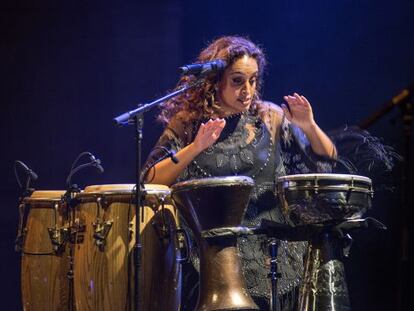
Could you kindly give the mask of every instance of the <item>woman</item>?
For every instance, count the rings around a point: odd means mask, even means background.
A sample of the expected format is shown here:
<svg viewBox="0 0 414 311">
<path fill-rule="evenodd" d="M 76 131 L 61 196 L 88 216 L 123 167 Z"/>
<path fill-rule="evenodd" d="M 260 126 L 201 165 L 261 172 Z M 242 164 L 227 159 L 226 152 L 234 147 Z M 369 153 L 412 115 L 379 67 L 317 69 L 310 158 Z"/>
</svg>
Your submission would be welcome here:
<svg viewBox="0 0 414 311">
<path fill-rule="evenodd" d="M 243 224 L 247 226 L 257 225 L 264 218 L 285 223 L 274 194 L 274 184 L 277 177 L 288 174 L 326 171 L 329 165 L 323 159 L 336 157 L 336 150 L 332 142 L 316 124 L 309 101 L 303 96 L 297 93 L 283 97 L 286 103 L 280 107 L 260 99 L 260 91 L 265 63 L 264 55 L 260 48 L 245 38 L 228 36 L 217 39 L 199 54 L 198 62 L 204 62 L 221 59 L 227 62 L 224 72 L 207 77 L 204 84 L 166 103 L 160 118 L 167 126 L 147 162 L 146 182 L 169 185 L 183 180 L 206 177 L 240 175 L 249 176 L 255 180 L 255 186 L 246 213 Z M 268 308 L 270 291 L 268 279 L 267 250 L 265 238 L 252 236 L 238 240 L 242 260 L 243 270 L 249 292 L 261 309 Z M 282 275 L 279 281 L 279 292 L 284 310 L 290 310 L 295 300 L 295 290 L 299 284 L 303 269 L 302 259 L 304 250 L 304 244 L 282 242 L 279 252 L 279 271 Z M 191 311 L 198 292 L 195 288 L 185 289 L 185 295 L 191 302 L 183 302 L 184 307 Z M 176 152 L 177 164 L 169 158 L 159 161 L 163 157 L 165 148 Z M 179 87 L 191 82 L 196 78 L 192 76 L 180 79 Z M 188 286 L 190 277 L 187 273 L 188 280 L 184 282 L 184 286 Z"/>
</svg>

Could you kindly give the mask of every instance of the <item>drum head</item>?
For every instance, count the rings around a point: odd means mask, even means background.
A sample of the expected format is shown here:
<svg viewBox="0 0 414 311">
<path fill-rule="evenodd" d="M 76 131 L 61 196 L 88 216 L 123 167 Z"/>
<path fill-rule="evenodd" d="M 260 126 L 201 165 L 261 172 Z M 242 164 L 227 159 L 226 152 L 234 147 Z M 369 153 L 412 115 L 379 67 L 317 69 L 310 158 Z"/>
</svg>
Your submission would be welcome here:
<svg viewBox="0 0 414 311">
<path fill-rule="evenodd" d="M 104 185 L 95 185 L 87 186 L 84 190 L 83 192 L 88 193 L 98 192 L 101 193 L 130 193 L 134 191 L 135 189 L 135 184 L 108 184 Z M 165 192 L 169 192 L 169 187 L 164 185 L 154 184 L 145 184 L 144 187 L 145 191 L 148 192 L 154 193 L 156 192 L 160 193 Z"/>
<path fill-rule="evenodd" d="M 87 186 L 84 191 L 76 197 L 82 201 L 86 201 L 95 200 L 99 197 L 104 197 L 110 201 L 117 200 L 124 202 L 134 203 L 135 195 L 135 184 L 109 184 L 105 185 L 95 185 Z M 170 189 L 168 186 L 156 184 L 144 184 L 143 199 L 144 205 L 150 206 L 154 208 L 158 208 L 162 201 L 167 204 L 171 204 L 170 195 Z"/>
<path fill-rule="evenodd" d="M 37 205 L 47 203 L 52 203 L 61 201 L 62 197 L 65 193 L 65 191 L 61 190 L 44 190 L 40 191 L 34 191 L 30 197 L 28 197 L 24 198 L 23 202 L 26 204 L 33 205 Z"/>
</svg>

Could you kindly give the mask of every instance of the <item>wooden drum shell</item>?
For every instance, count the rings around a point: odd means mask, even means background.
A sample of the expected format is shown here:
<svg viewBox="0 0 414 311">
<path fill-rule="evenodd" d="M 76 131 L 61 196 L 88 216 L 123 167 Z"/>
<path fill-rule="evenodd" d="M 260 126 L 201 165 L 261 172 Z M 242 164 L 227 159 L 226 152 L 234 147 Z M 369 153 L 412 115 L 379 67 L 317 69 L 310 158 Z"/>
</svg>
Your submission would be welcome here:
<svg viewBox="0 0 414 311">
<path fill-rule="evenodd" d="M 134 278 L 133 249 L 135 241 L 135 210 L 133 185 L 105 185 L 87 187 L 83 193 L 79 195 L 80 204 L 76 207 L 75 216 L 75 222 L 79 229 L 77 241 L 74 247 L 74 253 L 75 305 L 77 310 L 127 310 L 134 307 Z M 140 229 L 142 250 L 141 255 L 140 294 L 140 310 L 178 310 L 180 302 L 181 269 L 177 261 L 177 246 L 175 232 L 178 222 L 177 211 L 173 205 L 167 203 L 162 211 L 159 196 L 165 196 L 168 203 L 169 195 L 169 188 L 161 185 L 145 185 L 147 195 L 141 216 Z M 104 246 L 100 247 L 96 245 L 96 223 L 107 224 L 111 223 Z"/>
<path fill-rule="evenodd" d="M 65 191 L 35 191 L 30 197 L 25 198 L 23 202 L 28 210 L 27 219 L 25 229 L 25 237 L 22 249 L 21 268 L 21 277 L 22 301 L 24 310 L 42 310 L 46 311 L 53 310 L 67 310 L 69 307 L 69 282 L 67 275 L 69 268 L 69 258 L 68 247 L 65 247 L 61 253 L 55 254 L 47 228 L 67 228 L 66 207 L 61 201 L 61 197 Z"/>
</svg>

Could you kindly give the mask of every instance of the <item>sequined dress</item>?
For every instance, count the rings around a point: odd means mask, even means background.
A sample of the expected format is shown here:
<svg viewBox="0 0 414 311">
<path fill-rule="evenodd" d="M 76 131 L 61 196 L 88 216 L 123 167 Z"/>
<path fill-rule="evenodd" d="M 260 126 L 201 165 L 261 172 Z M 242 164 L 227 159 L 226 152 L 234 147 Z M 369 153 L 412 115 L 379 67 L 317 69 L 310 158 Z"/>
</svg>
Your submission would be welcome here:
<svg viewBox="0 0 414 311">
<path fill-rule="evenodd" d="M 256 182 L 243 221 L 243 226 L 257 226 L 263 218 L 286 224 L 275 191 L 275 184 L 277 177 L 290 174 L 328 171 L 325 163 L 312 153 L 303 133 L 286 120 L 278 107 L 271 104 L 262 103 L 259 110 L 234 115 L 226 118 L 226 125 L 216 143 L 197 156 L 181 175 L 177 181 L 209 177 L 228 176 L 249 176 Z M 242 265 L 247 287 L 250 294 L 261 309 L 268 309 L 270 295 L 269 264 L 267 238 L 263 236 L 250 236 L 239 238 L 238 242 Z M 304 242 L 291 242 L 281 241 L 278 253 L 278 269 L 281 274 L 278 284 L 278 292 L 280 296 L 282 310 L 290 310 L 296 298 L 293 294 L 300 283 L 303 270 L 303 257 L 306 245 Z M 201 120 L 190 125 L 174 127 L 174 122 L 170 123 L 159 140 L 156 146 L 163 146 L 175 151 L 180 150 L 193 140 L 202 121 L 207 120 Z M 198 258 L 195 254 L 192 259 L 192 267 L 185 269 L 183 278 L 184 286 L 183 305 L 185 310 L 191 310 L 196 300 L 198 280 L 194 275 L 198 269 Z M 145 166 L 150 167 L 164 153 L 158 149 L 154 149 Z"/>
</svg>

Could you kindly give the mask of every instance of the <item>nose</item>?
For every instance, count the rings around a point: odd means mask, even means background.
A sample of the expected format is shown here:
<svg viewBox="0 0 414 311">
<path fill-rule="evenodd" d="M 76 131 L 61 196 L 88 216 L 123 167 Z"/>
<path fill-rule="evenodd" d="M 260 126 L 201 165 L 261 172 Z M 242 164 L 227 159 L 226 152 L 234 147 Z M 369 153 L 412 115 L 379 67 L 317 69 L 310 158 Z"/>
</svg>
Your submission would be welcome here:
<svg viewBox="0 0 414 311">
<path fill-rule="evenodd" d="M 251 82 L 247 81 L 243 84 L 241 91 L 241 92 L 243 96 L 249 96 L 249 98 L 252 94 L 254 90 L 254 86 L 249 83 Z"/>
</svg>

